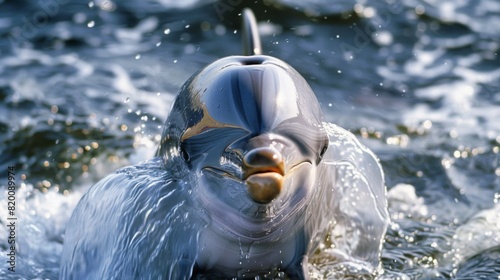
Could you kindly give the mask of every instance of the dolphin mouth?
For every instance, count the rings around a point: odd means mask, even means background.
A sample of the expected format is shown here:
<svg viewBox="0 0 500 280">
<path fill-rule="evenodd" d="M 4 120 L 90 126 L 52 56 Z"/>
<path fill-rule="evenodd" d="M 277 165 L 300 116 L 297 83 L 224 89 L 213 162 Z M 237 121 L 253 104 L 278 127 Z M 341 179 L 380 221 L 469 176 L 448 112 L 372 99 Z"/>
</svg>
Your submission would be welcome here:
<svg viewBox="0 0 500 280">
<path fill-rule="evenodd" d="M 219 168 L 211 166 L 207 166 L 202 168 L 203 171 L 207 171 L 215 174 L 221 177 L 223 177 L 231 179 L 235 181 L 241 182 L 243 181 L 241 177 L 241 175 L 236 174 L 233 172 Z"/>
<path fill-rule="evenodd" d="M 245 171 L 243 179 L 247 188 L 247 192 L 254 201 L 261 204 L 267 204 L 277 197 L 283 190 L 285 171 L 285 167 L 283 163 L 280 164 L 264 166 L 252 166 Z"/>
<path fill-rule="evenodd" d="M 311 165 L 310 161 L 306 160 L 295 164 L 285 171 L 285 168 L 268 167 L 266 168 L 259 168 L 246 172 L 239 172 L 235 170 L 227 170 L 221 167 L 207 166 L 203 167 L 202 170 L 210 172 L 218 176 L 230 179 L 238 182 L 246 186 L 246 190 L 250 198 L 256 203 L 261 205 L 269 203 L 279 196 L 280 193 L 284 191 L 285 187 L 285 182 L 287 178 L 293 175 L 294 171 L 306 165 Z"/>
<path fill-rule="evenodd" d="M 292 166 L 287 170 L 278 170 L 270 168 L 264 168 L 260 170 L 255 170 L 252 172 L 243 172 L 240 170 L 233 170 L 234 168 L 226 168 L 211 166 L 206 166 L 202 167 L 202 170 L 211 172 L 223 177 L 229 178 L 240 182 L 244 182 L 253 175 L 263 174 L 270 173 L 275 173 L 281 175 L 282 177 L 286 177 L 292 174 L 296 170 L 305 165 L 312 165 L 311 161 L 307 160 L 304 160 L 297 163 Z"/>
<path fill-rule="evenodd" d="M 284 176 L 285 174 L 284 166 L 273 166 L 269 167 L 261 167 L 253 168 L 249 170 L 246 171 L 243 176 L 243 180 L 246 180 L 255 175 L 271 173 L 279 175 Z"/>
</svg>

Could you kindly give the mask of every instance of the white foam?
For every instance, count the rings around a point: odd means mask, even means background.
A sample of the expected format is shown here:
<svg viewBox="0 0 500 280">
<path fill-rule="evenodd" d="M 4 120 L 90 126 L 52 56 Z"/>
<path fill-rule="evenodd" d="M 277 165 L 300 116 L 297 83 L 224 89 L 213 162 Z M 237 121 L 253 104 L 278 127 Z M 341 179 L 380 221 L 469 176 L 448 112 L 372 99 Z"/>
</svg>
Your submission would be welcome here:
<svg viewBox="0 0 500 280">
<path fill-rule="evenodd" d="M 50 190 L 46 193 L 41 192 L 30 184 L 21 183 L 16 192 L 15 226 L 16 270 L 14 275 L 8 274 L 16 279 L 29 279 L 36 275 L 41 279 L 58 277 L 54 274 L 58 270 L 59 264 L 59 258 L 62 248 L 62 241 L 66 225 L 71 214 L 82 194 L 80 191 L 74 191 L 66 195 L 59 193 L 54 190 Z M 7 211 L 0 211 L 0 222 L 5 225 L 9 224 L 13 220 L 8 220 Z M 0 260 L 4 265 L 7 261 L 7 253 L 11 251 L 9 247 L 5 252 L 2 248 L 0 255 Z M 7 192 L 3 190 L 0 194 L 0 203 L 7 206 Z M 8 236 L 7 227 L 3 225 L 0 229 L 1 236 Z"/>
<path fill-rule="evenodd" d="M 423 198 L 417 196 L 414 186 L 407 184 L 398 184 L 390 189 L 387 194 L 388 200 L 389 209 L 391 214 L 391 218 L 395 220 L 404 216 L 420 217 L 424 217 L 428 215 L 428 209 L 425 203 Z"/>
<path fill-rule="evenodd" d="M 496 204 L 493 208 L 484 210 L 479 212 L 458 228 L 452 242 L 454 250 L 456 251 L 455 257 L 460 261 L 465 260 L 470 257 L 486 250 L 500 245 L 500 204 Z"/>
</svg>

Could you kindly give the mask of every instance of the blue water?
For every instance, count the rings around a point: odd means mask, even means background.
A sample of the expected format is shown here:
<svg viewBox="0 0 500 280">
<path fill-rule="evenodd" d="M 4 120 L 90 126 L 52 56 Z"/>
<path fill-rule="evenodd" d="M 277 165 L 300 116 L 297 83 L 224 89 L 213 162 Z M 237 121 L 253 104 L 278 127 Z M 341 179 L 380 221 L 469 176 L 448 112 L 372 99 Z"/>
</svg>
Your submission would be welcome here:
<svg viewBox="0 0 500 280">
<path fill-rule="evenodd" d="M 379 157 L 385 173 L 392 222 L 385 241 L 382 259 L 386 279 L 498 279 L 500 263 L 500 60 L 498 54 L 500 42 L 500 2 L 493 0 L 434 1 L 428 0 L 347 1 L 308 1 L 282 0 L 271 4 L 251 3 L 261 30 L 264 53 L 280 58 L 294 67 L 308 80 L 320 101 L 327 120 L 351 131 Z M 17 197 L 17 272 L 13 274 L 7 270 L 7 210 L 0 211 L 0 264 L 0 277 L 10 279 L 57 279 L 66 222 L 79 197 L 94 183 L 117 168 L 151 158 L 159 141 L 162 128 L 177 90 L 196 70 L 221 57 L 242 52 L 239 25 L 241 5 L 234 1 L 96 1 L 48 0 L 44 2 L 0 0 L 0 142 L 1 187 L 7 189 L 7 166 L 16 166 Z M 319 279 L 328 274 L 328 267 L 319 266 L 311 274 Z M 7 205 L 7 191 L 1 191 L 0 205 Z"/>
</svg>

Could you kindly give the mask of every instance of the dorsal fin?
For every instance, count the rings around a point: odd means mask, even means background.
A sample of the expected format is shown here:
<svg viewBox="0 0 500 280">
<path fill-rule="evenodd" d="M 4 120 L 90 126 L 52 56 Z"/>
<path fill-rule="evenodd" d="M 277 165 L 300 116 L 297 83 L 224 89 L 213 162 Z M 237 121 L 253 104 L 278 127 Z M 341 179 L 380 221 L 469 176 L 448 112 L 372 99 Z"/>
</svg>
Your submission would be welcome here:
<svg viewBox="0 0 500 280">
<path fill-rule="evenodd" d="M 245 8 L 242 12 L 242 23 L 243 49 L 244 55 L 258 55 L 262 54 L 262 50 L 259 33 L 258 32 L 257 23 L 255 17 L 253 13 L 249 8 Z"/>
</svg>

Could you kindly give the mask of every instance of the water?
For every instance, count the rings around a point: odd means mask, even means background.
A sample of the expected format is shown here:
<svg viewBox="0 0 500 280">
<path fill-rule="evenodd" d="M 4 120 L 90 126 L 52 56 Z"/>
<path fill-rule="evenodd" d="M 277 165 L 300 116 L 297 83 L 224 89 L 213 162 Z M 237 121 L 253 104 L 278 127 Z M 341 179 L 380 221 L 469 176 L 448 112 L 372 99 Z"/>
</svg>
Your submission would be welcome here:
<svg viewBox="0 0 500 280">
<path fill-rule="evenodd" d="M 385 173 L 392 221 L 382 255 L 385 279 L 498 279 L 500 272 L 500 161 L 500 76 L 498 50 L 500 42 L 500 4 L 493 0 L 433 1 L 427 0 L 347 1 L 282 1 L 268 6 L 252 4 L 261 28 L 264 53 L 275 56 L 291 64 L 308 80 L 320 101 L 328 121 L 350 130 L 379 156 Z M 0 137 L 0 169 L 6 171 L 9 166 L 16 166 L 18 229 L 17 274 L 11 274 L 3 264 L 0 269 L 2 279 L 57 279 L 64 230 L 71 211 L 84 191 L 114 169 L 152 157 L 174 96 L 181 84 L 198 69 L 220 57 L 241 52 L 238 14 L 241 7 L 228 2 L 192 1 L 179 4 L 174 1 L 54 1 L 38 2 L 4 0 L 0 2 Z M 7 211 L 1 211 L 0 236 L 7 236 Z M 8 250 L 6 239 L 2 239 L 0 262 L 6 264 Z M 315 276 L 327 274 L 329 268 L 318 266 Z M 1 205 L 7 205 L 7 193 L 1 192 Z M 5 188 L 8 179 L 3 174 L 1 184 Z"/>
</svg>

